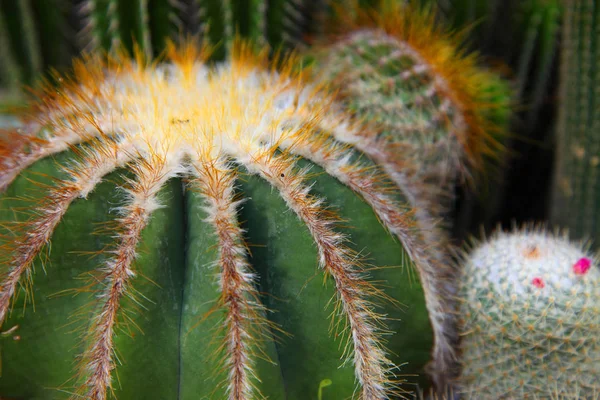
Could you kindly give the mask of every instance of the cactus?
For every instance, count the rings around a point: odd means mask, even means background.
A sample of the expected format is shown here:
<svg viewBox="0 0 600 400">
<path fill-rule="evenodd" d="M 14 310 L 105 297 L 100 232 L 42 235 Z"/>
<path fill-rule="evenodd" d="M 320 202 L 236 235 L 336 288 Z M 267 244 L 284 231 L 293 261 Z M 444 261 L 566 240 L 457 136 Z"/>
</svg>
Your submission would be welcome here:
<svg viewBox="0 0 600 400">
<path fill-rule="evenodd" d="M 7 189 L 0 210 L 3 277 L 0 292 L 0 314 L 7 337 L 2 344 L 1 396 L 52 399 L 71 394 L 88 398 L 212 398 L 247 399 L 259 397 L 301 399 L 314 397 L 320 381 L 332 380 L 323 398 L 385 399 L 408 389 L 397 377 L 422 372 L 435 338 L 433 379 L 441 383 L 453 351 L 448 342 L 444 287 L 436 281 L 447 272 L 429 250 L 436 243 L 427 243 L 402 190 L 395 187 L 378 164 L 344 141 L 351 137 L 359 150 L 376 135 L 342 110 L 321 83 L 311 81 L 293 56 L 268 62 L 268 51 L 257 52 L 244 43 L 234 46 L 232 61 L 209 67 L 206 52 L 189 45 L 169 51 L 168 63 L 145 63 L 142 49 L 132 61 L 124 55 L 91 56 L 74 64 L 74 78 L 55 76 L 59 89 L 48 83 L 25 113 L 20 131 L 0 131 L 0 187 Z M 417 269 L 420 284 L 405 271 L 412 262 Z M 33 268 L 44 268 L 48 275 L 37 274 L 33 285 Z M 320 266 L 325 282 L 315 277 Z M 24 307 L 35 299 L 34 312 Z"/>
<path fill-rule="evenodd" d="M 600 181 L 596 173 L 600 164 L 599 152 L 600 118 L 597 111 L 596 97 L 600 89 L 600 79 L 595 71 L 599 52 L 596 44 L 600 34 L 600 26 L 598 22 L 599 10 L 593 1 L 578 0 L 566 3 L 565 8 L 561 61 L 561 89 L 560 94 L 561 104 L 557 129 L 557 148 L 551 216 L 554 223 L 563 225 L 569 229 L 575 237 L 582 238 L 592 237 L 596 242 L 599 238 L 600 226 L 600 214 L 598 210 L 598 185 Z"/>
<path fill-rule="evenodd" d="M 470 175 L 476 166 L 481 166 L 483 159 L 488 156 L 497 157 L 500 147 L 498 137 L 503 128 L 494 117 L 508 114 L 508 88 L 497 76 L 478 65 L 477 54 L 467 54 L 461 50 L 462 36 L 452 33 L 439 22 L 434 7 L 390 1 L 383 1 L 377 12 L 340 10 L 339 22 L 334 24 L 341 32 L 334 34 L 334 43 L 321 45 L 315 51 L 316 73 L 325 81 L 331 81 L 348 110 L 373 125 L 391 148 L 387 153 L 398 166 L 395 172 L 398 181 L 406 182 L 413 187 L 414 203 L 432 212 L 440 211 L 447 202 L 444 197 L 450 197 L 456 178 Z"/>
<path fill-rule="evenodd" d="M 597 260 L 583 246 L 568 242 L 567 236 L 553 235 L 539 229 L 526 229 L 512 234 L 500 233 L 465 256 L 461 293 L 461 311 L 462 357 L 463 369 L 460 383 L 467 398 L 549 398 L 574 399 L 599 397 L 600 389 L 597 378 L 600 373 L 600 273 Z"/>
</svg>

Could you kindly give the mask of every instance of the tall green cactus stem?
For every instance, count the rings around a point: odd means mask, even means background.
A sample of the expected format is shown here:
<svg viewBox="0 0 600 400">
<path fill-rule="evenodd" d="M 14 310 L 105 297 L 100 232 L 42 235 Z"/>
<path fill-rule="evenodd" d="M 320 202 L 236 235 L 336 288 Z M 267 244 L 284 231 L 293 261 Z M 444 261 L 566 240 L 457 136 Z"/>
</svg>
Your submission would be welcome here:
<svg viewBox="0 0 600 400">
<path fill-rule="evenodd" d="M 426 246 L 403 192 L 393 185 L 378 166 L 340 138 L 345 134 L 368 142 L 373 135 L 342 112 L 324 86 L 307 79 L 294 58 L 276 61 L 277 72 L 268 61 L 268 50 L 258 53 L 239 43 L 230 62 L 211 67 L 193 45 L 169 52 L 169 63 L 159 64 L 95 56 L 74 64 L 75 77 L 41 92 L 19 134 L 5 133 L 0 146 L 0 186 L 8 191 L 1 204 L 2 283 L 0 289 L 0 317 L 6 330 L 16 327 L 21 340 L 4 343 L 0 396 L 56 399 L 63 391 L 94 400 L 110 398 L 225 398 L 237 400 L 265 397 L 299 399 L 314 397 L 319 381 L 331 379 L 334 398 L 388 399 L 401 392 L 396 369 L 405 362 L 399 373 L 420 373 L 430 357 L 432 334 L 440 335 L 441 299 L 435 283 L 439 268 Z M 77 334 L 63 328 L 72 312 L 84 332 L 78 343 Z M 33 269 L 45 248 L 49 256 L 40 258 L 48 274 L 32 281 Z M 417 268 L 422 285 L 406 276 L 411 259 Z M 90 283 L 82 288 L 70 278 L 84 275 Z M 36 297 L 35 314 L 20 304 Z M 72 254 L 73 250 L 96 256 L 88 261 Z M 72 359 L 79 354 L 74 378 L 70 379 Z M 180 177 L 193 189 L 183 196 Z M 78 293 L 77 297 L 49 297 L 62 292 Z M 94 238 L 91 223 L 104 223 Z M 311 279 L 320 267 L 326 280 Z M 249 252 L 247 243 L 258 246 Z"/>
<path fill-rule="evenodd" d="M 559 121 L 557 129 L 557 148 L 552 207 L 552 220 L 568 228 L 576 238 L 589 237 L 597 241 L 600 237 L 600 179 L 598 173 L 600 162 L 600 115 L 598 111 L 598 96 L 600 92 L 600 78 L 596 68 L 599 56 L 598 42 L 600 38 L 600 8 L 592 0 L 578 0 L 565 3 L 565 12 L 562 45 L 561 66 L 561 105 L 559 109 Z"/>
<path fill-rule="evenodd" d="M 20 73 L 26 82 L 31 82 L 34 78 L 41 70 L 41 61 L 39 44 L 39 40 L 35 33 L 33 18 L 32 9 L 28 1 L 24 0 L 18 0 L 20 1 L 8 2 L 0 13 L 0 19 L 4 19 L 0 24 L 0 33 L 6 46 L 2 51 L 7 53 L 11 52 L 7 60 L 2 62 L 5 66 L 1 70 L 6 70 L 8 81 L 12 78 L 10 70 L 14 68 L 13 62 L 17 61 L 22 69 Z M 12 39 L 6 44 L 8 38 Z M 15 35 L 18 31 L 18 37 Z"/>
<path fill-rule="evenodd" d="M 527 129 L 532 130 L 537 123 L 547 90 L 548 82 L 551 77 L 551 71 L 558 46 L 559 32 L 562 6 L 560 0 L 529 0 L 521 4 L 520 17 L 521 35 L 524 44 L 519 56 L 518 69 L 518 95 L 523 97 L 528 104 Z M 525 87 L 528 73 L 531 69 L 532 63 L 535 76 L 532 80 L 531 89 L 531 96 L 528 101 L 524 96 Z M 535 59 L 533 52 L 537 52 Z"/>
<path fill-rule="evenodd" d="M 568 241 L 566 237 L 554 236 L 543 231 L 531 229 L 511 234 L 500 233 L 476 248 L 465 257 L 461 292 L 462 307 L 461 312 L 462 356 L 463 370 L 461 380 L 462 389 L 468 398 L 557 398 L 572 399 L 591 398 L 600 394 L 598 379 L 600 372 L 600 271 L 597 260 L 585 249 Z"/>
<path fill-rule="evenodd" d="M 18 87 L 20 79 L 20 73 L 17 62 L 14 57 L 10 49 L 10 40 L 4 17 L 0 11 L 0 57 L 3 61 L 0 64 L 0 82 L 5 91 L 13 91 Z"/>
</svg>

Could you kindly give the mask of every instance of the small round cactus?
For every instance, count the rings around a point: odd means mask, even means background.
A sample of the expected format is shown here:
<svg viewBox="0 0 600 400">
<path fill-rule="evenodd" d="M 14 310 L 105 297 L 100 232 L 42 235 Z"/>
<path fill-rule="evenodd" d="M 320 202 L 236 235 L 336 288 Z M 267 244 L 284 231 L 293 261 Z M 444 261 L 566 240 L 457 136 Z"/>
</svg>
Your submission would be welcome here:
<svg viewBox="0 0 600 400">
<path fill-rule="evenodd" d="M 587 398 L 600 394 L 598 377 L 600 373 L 600 271 L 597 260 L 582 246 L 570 243 L 567 238 L 550 234 L 541 230 L 524 230 L 511 234 L 499 233 L 492 240 L 477 247 L 465 259 L 461 291 L 462 305 L 461 313 L 462 353 L 463 370 L 460 384 L 467 398 L 501 399 L 506 398 Z"/>
</svg>

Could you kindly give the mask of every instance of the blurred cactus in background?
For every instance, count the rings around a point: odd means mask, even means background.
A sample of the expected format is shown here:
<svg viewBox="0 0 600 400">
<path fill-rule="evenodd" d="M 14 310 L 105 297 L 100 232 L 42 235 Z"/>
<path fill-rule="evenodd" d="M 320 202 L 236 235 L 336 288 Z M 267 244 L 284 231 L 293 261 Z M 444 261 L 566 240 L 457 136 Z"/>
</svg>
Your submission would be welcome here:
<svg viewBox="0 0 600 400">
<path fill-rule="evenodd" d="M 592 238 L 596 246 L 600 245 L 600 76 L 598 70 L 600 59 L 600 6 L 594 0 L 570 0 L 565 6 L 560 75 L 560 99 L 559 120 L 557 128 L 557 145 L 556 164 L 551 218 L 553 223 L 569 228 L 571 235 L 577 238 Z"/>
<path fill-rule="evenodd" d="M 566 237 L 555 236 L 538 229 L 529 229 L 509 234 L 499 233 L 464 256 L 460 293 L 461 303 L 460 313 L 462 342 L 461 353 L 463 369 L 460 381 L 461 390 L 467 399 L 522 399 L 526 398 L 555 399 L 589 399 L 600 395 L 599 375 L 600 371 L 600 272 L 597 261 L 589 251 L 568 241 Z"/>
<path fill-rule="evenodd" d="M 21 84 L 33 84 L 51 67 L 61 69 L 70 65 L 71 59 L 81 51 L 92 52 L 122 48 L 132 51 L 134 42 L 144 54 L 151 57 L 161 54 L 168 39 L 177 41 L 189 36 L 200 37 L 205 44 L 216 45 L 212 59 L 223 59 L 236 34 L 260 43 L 268 44 L 274 49 L 296 45 L 321 27 L 311 19 L 321 14 L 325 6 L 324 1 L 272 0 L 205 0 L 47 0 L 41 1 L 19 0 L 1 0 L 0 5 L 0 106 L 18 100 Z"/>
</svg>

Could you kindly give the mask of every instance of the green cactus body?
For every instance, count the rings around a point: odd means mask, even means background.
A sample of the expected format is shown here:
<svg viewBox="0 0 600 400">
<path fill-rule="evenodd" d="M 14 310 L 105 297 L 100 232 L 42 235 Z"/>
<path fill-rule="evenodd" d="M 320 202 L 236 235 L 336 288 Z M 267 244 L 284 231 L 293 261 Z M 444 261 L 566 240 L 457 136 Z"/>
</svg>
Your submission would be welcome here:
<svg viewBox="0 0 600 400">
<path fill-rule="evenodd" d="M 558 137 L 552 204 L 552 216 L 553 222 L 569 228 L 573 236 L 579 238 L 592 238 L 595 242 L 600 238 L 599 185 L 598 168 L 600 164 L 600 120 L 597 99 L 600 87 L 600 80 L 596 66 L 599 55 L 598 40 L 600 36 L 599 9 L 593 0 L 570 1 L 565 7 L 561 60 L 561 102 L 557 132 Z"/>
<path fill-rule="evenodd" d="M 107 61 L 97 57 L 75 64 L 75 79 L 64 79 L 65 87 L 44 89 L 18 132 L 0 132 L 0 186 L 7 189 L 0 208 L 2 263 L 0 314 L 2 319 L 0 396 L 32 399 L 68 398 L 70 394 L 91 399 L 180 398 L 251 399 L 260 397 L 298 399 L 315 398 L 321 382 L 331 380 L 331 386 L 321 387 L 322 400 L 351 398 L 384 399 L 415 387 L 400 385 L 398 376 L 424 385 L 423 368 L 430 356 L 433 341 L 445 343 L 441 295 L 434 284 L 439 267 L 428 251 L 405 196 L 369 158 L 341 141 L 345 137 L 368 140 L 371 134 L 342 113 L 324 87 L 295 71 L 298 60 L 281 61 L 279 73 L 272 69 L 265 51 L 257 55 L 245 45 L 236 45 L 232 61 L 211 68 L 191 44 L 180 51 L 171 50 L 168 63 L 143 65 L 125 58 Z M 452 349 L 435 348 L 447 358 Z M 410 267 L 414 263 L 421 283 Z"/>
<path fill-rule="evenodd" d="M 465 258 L 461 292 L 462 306 L 462 358 L 463 368 L 461 382 L 462 389 L 468 398 L 522 398 L 591 399 L 600 394 L 598 379 L 600 372 L 600 270 L 597 263 L 585 249 L 568 242 L 567 238 L 534 230 L 507 234 L 500 234 L 477 247 Z"/>
</svg>

